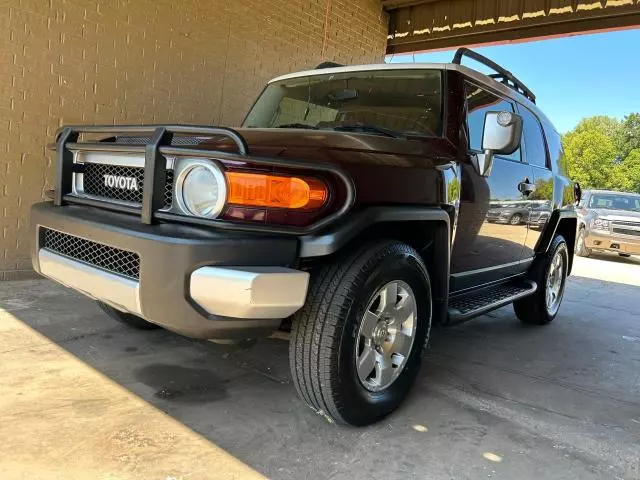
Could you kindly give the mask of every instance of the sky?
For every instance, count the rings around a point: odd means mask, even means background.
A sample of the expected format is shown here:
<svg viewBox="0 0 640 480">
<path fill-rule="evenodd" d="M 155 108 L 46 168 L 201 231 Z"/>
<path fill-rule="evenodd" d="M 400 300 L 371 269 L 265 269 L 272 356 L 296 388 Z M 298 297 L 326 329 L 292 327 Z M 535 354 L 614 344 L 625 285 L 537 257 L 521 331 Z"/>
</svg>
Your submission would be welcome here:
<svg viewBox="0 0 640 480">
<path fill-rule="evenodd" d="M 537 104 L 553 123 L 560 133 L 565 133 L 573 128 L 583 117 L 605 115 L 621 118 L 630 113 L 640 112 L 640 29 L 577 36 L 523 43 L 474 48 L 478 52 L 497 62 L 518 77 L 537 96 Z M 456 49 L 449 51 L 387 57 L 388 62 L 431 62 L 450 62 Z M 483 68 L 467 58 L 462 64 L 478 69 Z"/>
</svg>

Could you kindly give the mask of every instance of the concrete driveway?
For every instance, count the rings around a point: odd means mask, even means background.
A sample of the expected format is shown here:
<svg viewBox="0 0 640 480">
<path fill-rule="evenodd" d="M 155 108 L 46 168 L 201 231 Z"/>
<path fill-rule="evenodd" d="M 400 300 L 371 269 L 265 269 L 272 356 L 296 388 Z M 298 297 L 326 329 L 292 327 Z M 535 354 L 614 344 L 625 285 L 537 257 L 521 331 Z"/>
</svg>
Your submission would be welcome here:
<svg viewBox="0 0 640 480">
<path fill-rule="evenodd" d="M 509 306 L 461 326 L 436 330 L 419 380 L 406 404 L 386 421 L 369 428 L 337 428 L 311 412 L 298 400 L 288 374 L 286 341 L 275 339 L 264 340 L 248 351 L 183 338 L 165 331 L 136 332 L 109 320 L 90 300 L 45 280 L 0 283 L 0 469 L 2 478 L 172 479 L 269 477 L 276 479 L 328 478 L 361 479 L 567 479 L 640 478 L 640 259 L 600 257 L 577 260 L 559 317 L 550 326 L 535 328 L 520 325 Z"/>
</svg>

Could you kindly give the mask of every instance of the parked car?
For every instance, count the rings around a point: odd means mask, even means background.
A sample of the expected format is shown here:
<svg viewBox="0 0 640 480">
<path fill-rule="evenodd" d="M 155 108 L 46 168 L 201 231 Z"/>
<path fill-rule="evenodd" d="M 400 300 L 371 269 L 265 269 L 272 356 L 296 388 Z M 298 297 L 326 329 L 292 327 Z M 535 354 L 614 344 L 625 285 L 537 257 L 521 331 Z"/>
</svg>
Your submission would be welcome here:
<svg viewBox="0 0 640 480">
<path fill-rule="evenodd" d="M 530 228 L 537 230 L 543 230 L 550 218 L 553 211 L 553 207 L 550 201 L 545 200 L 543 201 L 532 201 L 528 220 L 528 224 Z"/>
<path fill-rule="evenodd" d="M 614 252 L 624 257 L 628 257 L 632 255 L 640 255 L 640 194 L 598 190 L 584 191 L 577 210 L 579 221 L 579 231 L 576 246 L 576 254 L 583 257 L 588 257 L 593 250 Z"/>
<path fill-rule="evenodd" d="M 487 213 L 487 221 L 491 223 L 498 223 L 515 225 L 519 225 L 528 222 L 531 202 L 525 201 L 524 202 L 502 203 L 494 203 L 490 205 L 490 209 Z"/>
<path fill-rule="evenodd" d="M 239 128 L 180 126 L 73 126 L 61 128 L 56 139 L 57 160 L 54 199 L 32 207 L 33 265 L 38 272 L 95 299 L 112 318 L 138 328 L 163 327 L 187 336 L 217 340 L 261 338 L 290 324 L 290 372 L 299 395 L 312 409 L 334 422 L 367 425 L 392 412 L 403 401 L 416 377 L 434 323 L 458 323 L 511 303 L 522 323 L 544 325 L 556 318 L 572 263 L 577 220 L 573 207 L 563 204 L 573 187 L 561 165 L 561 137 L 535 103 L 535 95 L 508 71 L 470 50 L 460 49 L 451 64 L 389 64 L 323 68 L 280 76 L 269 82 Z M 539 180 L 554 184 L 547 195 L 553 211 L 544 231 L 487 228 L 485 221 L 491 198 L 526 202 Z M 460 64 L 468 56 L 497 71 L 492 78 Z"/>
</svg>

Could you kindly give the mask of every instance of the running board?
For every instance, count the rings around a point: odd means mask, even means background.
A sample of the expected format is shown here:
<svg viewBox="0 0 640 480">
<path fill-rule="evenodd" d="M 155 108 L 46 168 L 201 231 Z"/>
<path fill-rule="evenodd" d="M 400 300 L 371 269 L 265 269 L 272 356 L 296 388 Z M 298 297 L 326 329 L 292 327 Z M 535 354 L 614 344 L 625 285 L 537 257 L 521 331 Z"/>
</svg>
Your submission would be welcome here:
<svg viewBox="0 0 640 480">
<path fill-rule="evenodd" d="M 537 284 L 529 280 L 517 280 L 511 282 L 484 288 L 478 291 L 474 291 L 450 298 L 448 311 L 449 323 L 455 323 L 467 320 L 486 313 L 519 300 L 535 293 L 537 289 Z"/>
</svg>

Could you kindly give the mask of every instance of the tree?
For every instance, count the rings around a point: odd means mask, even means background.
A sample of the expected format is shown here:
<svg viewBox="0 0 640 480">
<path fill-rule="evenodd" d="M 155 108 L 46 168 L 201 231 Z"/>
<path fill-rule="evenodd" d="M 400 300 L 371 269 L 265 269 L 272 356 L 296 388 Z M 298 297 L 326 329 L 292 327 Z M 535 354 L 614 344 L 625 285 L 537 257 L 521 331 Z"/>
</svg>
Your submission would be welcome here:
<svg viewBox="0 0 640 480">
<path fill-rule="evenodd" d="M 594 129 L 583 129 L 582 131 L 569 133 L 565 137 L 564 145 L 569 171 L 569 176 L 586 188 L 595 188 L 610 189 L 614 187 L 612 183 L 612 172 L 615 166 L 617 152 L 613 139 L 601 131 Z"/>
<path fill-rule="evenodd" d="M 570 177 L 575 181 L 579 182 L 583 188 L 598 188 L 611 190 L 640 192 L 640 113 L 632 113 L 624 118 L 622 122 L 610 117 L 600 116 L 585 118 L 570 132 L 563 136 L 563 142 L 566 161 Z"/>
<path fill-rule="evenodd" d="M 616 139 L 620 153 L 621 158 L 624 159 L 629 156 L 634 149 L 640 149 L 640 113 L 632 113 L 624 118 L 616 135 Z"/>
<path fill-rule="evenodd" d="M 621 122 L 615 118 L 606 116 L 594 116 L 582 119 L 577 125 L 572 132 L 575 133 L 581 133 L 585 131 L 598 131 L 604 134 L 610 138 L 615 139 L 620 134 L 621 126 Z"/>
<path fill-rule="evenodd" d="M 624 190 L 626 191 L 640 193 L 640 148 L 631 150 L 619 166 L 621 176 L 624 182 Z"/>
</svg>

